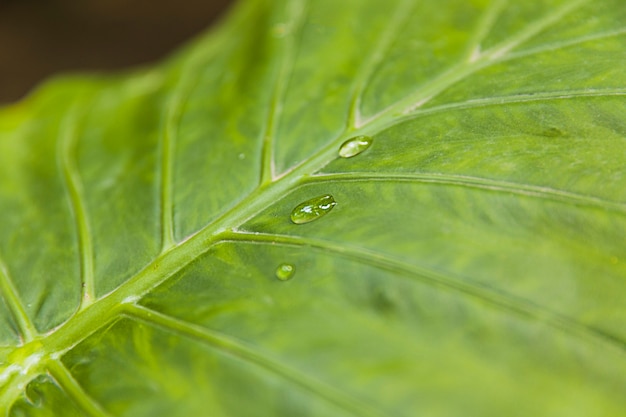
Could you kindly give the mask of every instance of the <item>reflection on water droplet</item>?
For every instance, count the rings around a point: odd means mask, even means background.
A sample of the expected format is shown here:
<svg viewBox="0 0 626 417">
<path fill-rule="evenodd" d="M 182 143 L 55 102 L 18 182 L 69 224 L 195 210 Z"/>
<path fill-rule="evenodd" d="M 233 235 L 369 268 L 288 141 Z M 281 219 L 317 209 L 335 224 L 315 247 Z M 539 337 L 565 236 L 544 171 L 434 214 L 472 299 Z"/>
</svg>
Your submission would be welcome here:
<svg viewBox="0 0 626 417">
<path fill-rule="evenodd" d="M 284 263 L 280 265 L 277 267 L 275 274 L 278 279 L 282 281 L 286 281 L 290 279 L 294 276 L 295 272 L 295 266 L 291 264 Z"/>
<path fill-rule="evenodd" d="M 343 158 L 350 158 L 358 155 L 368 149 L 371 145 L 373 141 L 372 137 L 362 135 L 360 136 L 356 136 L 345 141 L 340 147 L 339 151 L 339 155 Z"/>
<path fill-rule="evenodd" d="M 290 217 L 292 222 L 296 224 L 302 224 L 311 222 L 325 215 L 337 204 L 332 196 L 327 194 L 327 195 L 320 196 L 306 201 L 300 204 L 293 209 Z"/>
</svg>

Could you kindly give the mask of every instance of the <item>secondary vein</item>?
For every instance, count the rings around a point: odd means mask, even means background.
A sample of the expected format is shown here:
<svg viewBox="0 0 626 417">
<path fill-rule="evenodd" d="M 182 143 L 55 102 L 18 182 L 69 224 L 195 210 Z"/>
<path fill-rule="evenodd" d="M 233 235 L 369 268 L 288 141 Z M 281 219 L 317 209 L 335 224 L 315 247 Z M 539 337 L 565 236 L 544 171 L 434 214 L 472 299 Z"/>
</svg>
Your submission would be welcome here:
<svg viewBox="0 0 626 417">
<path fill-rule="evenodd" d="M 593 341 L 616 350 L 621 354 L 626 353 L 626 342 L 613 335 L 598 330 L 565 316 L 523 299 L 459 277 L 455 277 L 408 263 L 392 257 L 386 254 L 360 247 L 340 244 L 326 240 L 305 237 L 265 233 L 257 233 L 236 230 L 226 236 L 226 240 L 257 244 L 280 245 L 312 248 L 335 254 L 392 272 L 398 276 L 405 276 L 433 287 L 444 287 L 462 294 L 473 297 L 505 310 L 546 323 L 553 327 L 587 340 Z"/>
<path fill-rule="evenodd" d="M 166 112 L 165 119 L 165 124 L 161 138 L 160 144 L 161 162 L 161 202 L 161 249 L 162 251 L 174 245 L 173 205 L 172 198 L 172 183 L 174 150 L 175 146 L 176 124 L 178 120 L 182 101 L 179 94 L 176 94 L 171 100 Z"/>
<path fill-rule="evenodd" d="M 361 67 L 353 85 L 348 114 L 346 129 L 351 130 L 359 127 L 361 123 L 360 107 L 364 91 L 367 83 L 371 78 L 374 72 L 380 64 L 385 56 L 385 54 L 406 23 L 416 2 L 413 0 L 401 0 L 391 16 L 376 44 L 371 50 L 366 61 Z"/>
<path fill-rule="evenodd" d="M 290 1 L 288 11 L 289 21 L 278 28 L 279 32 L 274 35 L 279 38 L 278 42 L 282 46 L 280 54 L 282 57 L 279 69 L 274 80 L 274 86 L 271 97 L 267 117 L 267 121 L 262 134 L 261 165 L 260 185 L 266 184 L 272 181 L 275 175 L 274 158 L 274 147 L 286 92 L 291 76 L 297 53 L 296 42 L 299 37 L 307 5 L 307 0 Z"/>
<path fill-rule="evenodd" d="M 364 121 L 364 125 L 376 124 L 385 119 L 393 119 L 413 112 L 460 81 L 481 70 L 490 66 L 506 57 L 509 52 L 559 20 L 590 0 L 578 0 L 569 2 L 528 26 L 519 32 L 470 60 L 458 62 L 417 90 Z"/>
<path fill-rule="evenodd" d="M 338 406 L 356 416 L 373 417 L 382 417 L 382 415 L 371 407 L 356 399 L 346 395 L 326 384 L 284 365 L 273 359 L 254 351 L 252 347 L 218 332 L 168 316 L 159 312 L 140 306 L 133 305 L 126 308 L 125 315 L 148 324 L 201 341 L 218 350 L 246 361 L 283 378 L 295 384 L 318 397 Z"/>
<path fill-rule="evenodd" d="M 95 298 L 94 269 L 94 252 L 88 214 L 84 199 L 84 193 L 80 176 L 75 161 L 76 157 L 75 152 L 76 131 L 78 120 L 78 104 L 70 110 L 68 115 L 62 123 L 57 144 L 57 160 L 64 182 L 64 187 L 75 225 L 80 255 L 81 297 L 79 310 L 94 302 Z"/>
<path fill-rule="evenodd" d="M 492 0 L 487 7 L 476 25 L 474 32 L 470 39 L 466 48 L 466 58 L 468 61 L 472 61 L 478 58 L 481 53 L 481 44 L 489 33 L 508 0 Z"/>
<path fill-rule="evenodd" d="M 47 363 L 47 370 L 61 388 L 80 409 L 84 413 L 90 417 L 111 417 L 91 396 L 89 396 L 67 368 L 63 364 L 60 360 L 50 359 Z"/>
<path fill-rule="evenodd" d="M 596 207 L 626 213 L 626 204 L 608 200 L 589 195 L 576 193 L 548 187 L 496 180 L 480 177 L 461 175 L 434 173 L 416 173 L 380 172 L 376 173 L 358 172 L 323 174 L 318 174 L 305 178 L 307 183 L 353 182 L 372 181 L 431 183 L 481 189 L 495 192 L 508 193 L 586 206 Z"/>
<path fill-rule="evenodd" d="M 24 305 L 22 302 L 18 292 L 14 285 L 7 268 L 1 257 L 0 259 L 0 294 L 4 299 L 17 325 L 23 342 L 27 343 L 35 338 L 38 333 L 35 327 L 27 313 Z"/>
</svg>

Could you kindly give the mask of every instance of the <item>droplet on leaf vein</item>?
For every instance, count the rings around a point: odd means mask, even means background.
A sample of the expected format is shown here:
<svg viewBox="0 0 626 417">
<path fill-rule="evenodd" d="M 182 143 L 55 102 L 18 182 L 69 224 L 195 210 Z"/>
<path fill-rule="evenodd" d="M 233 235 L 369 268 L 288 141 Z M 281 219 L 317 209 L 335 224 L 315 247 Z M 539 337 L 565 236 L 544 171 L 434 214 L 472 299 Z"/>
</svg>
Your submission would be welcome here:
<svg viewBox="0 0 626 417">
<path fill-rule="evenodd" d="M 291 220 L 294 224 L 302 224 L 311 222 L 325 215 L 337 204 L 332 196 L 327 194 L 322 196 L 316 197 L 306 201 L 300 204 L 293 209 L 290 216 Z"/>
</svg>

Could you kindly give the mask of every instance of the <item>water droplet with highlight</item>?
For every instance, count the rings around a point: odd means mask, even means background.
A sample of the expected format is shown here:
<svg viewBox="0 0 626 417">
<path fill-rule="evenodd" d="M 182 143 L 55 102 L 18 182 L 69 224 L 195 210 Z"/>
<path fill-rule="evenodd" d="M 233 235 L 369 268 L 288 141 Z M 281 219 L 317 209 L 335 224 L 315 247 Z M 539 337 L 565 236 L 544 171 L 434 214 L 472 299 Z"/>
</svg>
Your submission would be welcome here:
<svg viewBox="0 0 626 417">
<path fill-rule="evenodd" d="M 280 265 L 277 267 L 275 274 L 278 279 L 282 281 L 286 281 L 290 279 L 294 276 L 295 272 L 295 266 L 291 264 L 284 263 Z"/>
<path fill-rule="evenodd" d="M 343 158 L 350 158 L 358 155 L 368 149 L 371 145 L 373 141 L 372 137 L 362 135 L 360 136 L 356 136 L 345 141 L 340 147 L 339 151 L 339 155 Z"/>
<path fill-rule="evenodd" d="M 296 224 L 302 224 L 311 222 L 325 215 L 337 204 L 332 196 L 327 194 L 322 196 L 316 197 L 306 201 L 300 204 L 293 209 L 290 217 L 292 222 Z"/>
</svg>

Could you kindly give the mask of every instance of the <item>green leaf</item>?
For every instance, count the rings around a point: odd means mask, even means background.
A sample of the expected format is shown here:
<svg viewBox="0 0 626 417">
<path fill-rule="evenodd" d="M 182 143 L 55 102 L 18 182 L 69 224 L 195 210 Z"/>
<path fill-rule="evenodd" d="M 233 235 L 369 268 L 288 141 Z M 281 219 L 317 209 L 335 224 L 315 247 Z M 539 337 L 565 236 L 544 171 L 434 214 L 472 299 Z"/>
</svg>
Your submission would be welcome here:
<svg viewBox="0 0 626 417">
<path fill-rule="evenodd" d="M 240 3 L 220 27 L 156 68 L 122 76 L 74 76 L 50 82 L 33 96 L 0 112 L 0 414 L 12 416 L 564 416 L 619 416 L 626 410 L 626 152 L 626 12 L 622 0 L 438 1 L 387 0 L 249 0 Z M 354 137 L 360 144 L 339 156 L 340 146 Z"/>
</svg>

